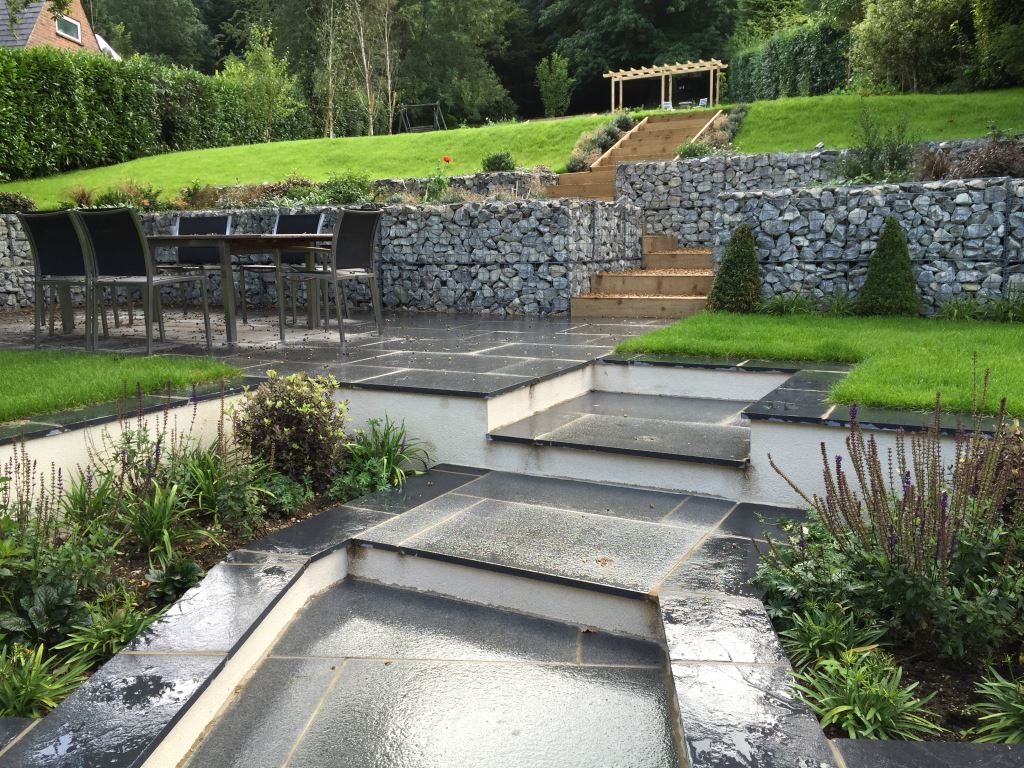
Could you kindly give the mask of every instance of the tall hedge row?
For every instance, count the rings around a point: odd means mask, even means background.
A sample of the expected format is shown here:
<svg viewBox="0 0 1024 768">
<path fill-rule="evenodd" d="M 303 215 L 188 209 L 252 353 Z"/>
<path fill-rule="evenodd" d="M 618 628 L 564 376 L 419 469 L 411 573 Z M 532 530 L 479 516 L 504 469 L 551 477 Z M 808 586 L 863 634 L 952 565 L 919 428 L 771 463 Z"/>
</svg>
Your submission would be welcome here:
<svg viewBox="0 0 1024 768">
<path fill-rule="evenodd" d="M 824 23 L 810 23 L 803 26 L 787 29 L 770 38 L 758 47 L 740 53 L 731 58 L 728 79 L 730 100 L 740 102 L 791 96 L 809 96 L 825 94 L 845 86 L 848 78 L 849 34 Z"/>
<path fill-rule="evenodd" d="M 64 52 L 41 46 L 26 50 L 0 48 L 0 178 L 19 179 L 116 163 L 159 152 L 261 142 L 259 126 L 241 87 L 224 79 L 202 75 L 191 70 L 163 66 L 141 57 L 119 62 L 97 54 Z M 274 139 L 306 138 L 315 135 L 307 109 L 274 130 Z"/>
</svg>

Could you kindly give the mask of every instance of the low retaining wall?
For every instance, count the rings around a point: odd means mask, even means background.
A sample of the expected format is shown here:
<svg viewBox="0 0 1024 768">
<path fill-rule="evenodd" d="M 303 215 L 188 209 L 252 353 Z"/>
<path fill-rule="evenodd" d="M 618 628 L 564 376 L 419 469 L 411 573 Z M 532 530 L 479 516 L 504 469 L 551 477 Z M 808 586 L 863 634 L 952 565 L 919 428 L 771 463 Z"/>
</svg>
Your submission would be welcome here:
<svg viewBox="0 0 1024 768">
<path fill-rule="evenodd" d="M 497 195 L 510 193 L 518 197 L 524 197 L 545 186 L 552 186 L 558 182 L 558 175 L 548 168 L 541 167 L 531 170 L 520 170 L 508 172 L 496 172 L 447 177 L 450 189 L 485 197 L 492 197 Z M 382 194 L 421 194 L 428 183 L 428 179 L 415 178 L 411 179 L 384 179 L 373 182 L 375 189 Z"/>
<path fill-rule="evenodd" d="M 578 200 L 517 200 L 440 206 L 385 206 L 381 230 L 380 267 L 384 305 L 391 309 L 426 311 L 542 315 L 567 312 L 571 297 L 589 291 L 591 275 L 601 271 L 617 271 L 640 267 L 641 211 L 627 202 L 610 203 Z M 30 307 L 33 295 L 31 259 L 26 239 L 15 216 L 0 216 L 0 302 L 4 308 Z M 270 233 L 277 214 L 291 211 L 272 209 L 232 211 L 234 231 L 241 233 Z M 254 304 L 274 296 L 273 274 L 248 273 L 245 295 Z M 174 213 L 155 213 L 142 216 L 144 228 L 150 235 L 170 233 L 178 215 Z M 369 296 L 365 285 L 349 284 L 346 294 L 358 305 L 367 303 Z M 210 275 L 211 300 L 221 301 L 219 275 Z M 338 207 L 296 209 L 326 213 L 330 227 Z M 172 258 L 171 249 L 158 249 L 157 260 Z M 269 256 L 246 257 L 255 262 L 268 262 Z M 177 297 L 176 289 L 168 289 L 169 301 Z M 304 287 L 298 286 L 300 303 L 304 300 Z M 204 212 L 187 212 L 184 216 L 199 216 Z"/>
<path fill-rule="evenodd" d="M 895 216 L 905 231 L 923 303 L 929 311 L 945 300 L 972 295 L 982 301 L 1024 290 L 1024 179 L 995 178 L 861 187 L 814 188 L 721 194 L 713 220 L 716 259 L 720 259 L 733 228 L 745 222 L 753 227 L 764 277 L 765 296 L 805 294 L 819 299 L 842 291 L 854 298 L 865 280 L 868 260 L 876 246 L 886 216 Z"/>
</svg>

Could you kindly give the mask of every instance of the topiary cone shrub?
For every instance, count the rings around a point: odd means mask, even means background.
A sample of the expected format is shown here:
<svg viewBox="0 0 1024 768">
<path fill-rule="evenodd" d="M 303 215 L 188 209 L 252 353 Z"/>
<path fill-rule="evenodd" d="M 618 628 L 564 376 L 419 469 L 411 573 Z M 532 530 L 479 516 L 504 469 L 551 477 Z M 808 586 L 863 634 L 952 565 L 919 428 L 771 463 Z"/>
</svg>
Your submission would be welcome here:
<svg viewBox="0 0 1024 768">
<path fill-rule="evenodd" d="M 855 303 L 856 313 L 862 315 L 899 315 L 916 316 L 920 314 L 920 302 L 913 273 L 905 234 L 896 218 L 887 217 L 880 240 L 869 262 L 866 281 Z"/>
<path fill-rule="evenodd" d="M 762 298 L 761 278 L 757 261 L 756 245 L 752 229 L 748 224 L 742 224 L 735 229 L 726 250 L 724 257 L 718 267 L 707 303 L 707 310 L 714 311 L 745 313 L 752 313 L 757 311 Z"/>
</svg>

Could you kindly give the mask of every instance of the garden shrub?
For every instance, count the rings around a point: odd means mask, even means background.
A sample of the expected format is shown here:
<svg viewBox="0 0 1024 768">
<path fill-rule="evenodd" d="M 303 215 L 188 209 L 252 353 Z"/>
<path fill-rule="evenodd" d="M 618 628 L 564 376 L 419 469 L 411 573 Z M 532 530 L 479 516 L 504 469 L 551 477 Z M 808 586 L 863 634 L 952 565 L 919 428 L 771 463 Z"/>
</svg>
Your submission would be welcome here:
<svg viewBox="0 0 1024 768">
<path fill-rule="evenodd" d="M 36 208 L 35 202 L 29 197 L 19 193 L 7 192 L 0 192 L 0 214 L 28 213 L 34 211 Z"/>
<path fill-rule="evenodd" d="M 835 167 L 835 173 L 843 179 L 860 184 L 869 183 L 903 181 L 910 179 L 914 170 L 917 140 L 909 134 L 906 121 L 902 119 L 894 125 L 886 127 L 879 123 L 868 108 L 863 107 L 859 119 L 859 136 L 856 144 L 844 152 Z"/>
<path fill-rule="evenodd" d="M 87 678 L 88 666 L 82 662 L 65 662 L 61 657 L 47 654 L 44 646 L 28 647 L 14 643 L 0 646 L 0 717 L 41 717 L 54 708 Z"/>
<path fill-rule="evenodd" d="M 482 168 L 483 172 L 487 173 L 502 172 L 511 172 L 516 170 L 516 163 L 513 156 L 510 152 L 506 152 L 493 153 L 487 156 L 483 159 Z"/>
<path fill-rule="evenodd" d="M 1024 676 L 1001 675 L 997 669 L 993 669 L 977 684 L 977 693 L 980 700 L 972 709 L 979 717 L 976 741 L 985 743 L 1024 744 Z"/>
<path fill-rule="evenodd" d="M 308 481 L 315 492 L 326 490 L 343 464 L 346 437 L 344 405 L 333 400 L 333 393 L 339 384 L 331 377 L 310 377 L 304 374 L 280 376 L 270 371 L 266 382 L 246 394 L 234 414 L 235 440 L 250 454 L 265 461 L 274 469 L 301 483 Z"/>
<path fill-rule="evenodd" d="M 1024 177 L 1024 147 L 1018 139 L 993 130 L 986 141 L 980 146 L 969 151 L 951 165 L 949 175 L 953 178 L 971 178 L 1007 176 L 1014 177 Z"/>
<path fill-rule="evenodd" d="M 627 132 L 635 126 L 635 122 L 630 115 L 623 113 L 616 116 L 607 123 L 587 132 L 582 133 L 575 145 L 567 165 L 567 170 L 572 173 L 586 171 L 601 155 L 607 151 Z"/>
<path fill-rule="evenodd" d="M 263 139 L 259 117 L 244 87 L 223 78 L 203 75 L 186 69 L 164 66 L 146 57 L 133 57 L 120 62 L 90 53 L 72 54 L 42 46 L 26 49 L 0 48 L 0 147 L 0 177 L 28 178 L 74 169 L 114 164 L 159 152 L 253 143 Z M 300 114 L 274 124 L 272 137 L 278 140 L 315 137 L 308 109 Z"/>
<path fill-rule="evenodd" d="M 757 261 L 756 244 L 752 229 L 748 224 L 742 224 L 734 230 L 722 260 L 717 269 L 712 287 L 707 303 L 708 310 L 713 311 L 748 313 L 756 312 L 761 302 L 762 296 L 761 280 Z"/>
<path fill-rule="evenodd" d="M 300 483 L 281 473 L 273 472 L 263 481 L 262 488 L 265 494 L 263 501 L 264 508 L 268 516 L 282 518 L 294 513 L 314 498 L 312 491 L 307 483 Z"/>
<path fill-rule="evenodd" d="M 425 471 L 428 465 L 426 452 L 419 441 L 408 437 L 404 423 L 395 423 L 385 416 L 384 420 L 370 419 L 367 430 L 357 430 L 353 440 L 346 445 L 346 462 L 344 471 L 335 478 L 327 495 L 335 501 L 347 501 L 367 493 L 385 490 L 390 487 L 400 487 L 405 481 L 407 471 L 416 471 L 415 465 L 419 463 L 421 471 Z"/>
<path fill-rule="evenodd" d="M 902 684 L 902 670 L 896 666 L 891 657 L 872 646 L 847 649 L 836 658 L 825 657 L 814 667 L 796 675 L 796 688 L 820 720 L 822 727 L 835 726 L 849 738 L 920 740 L 922 736 L 942 733 L 944 729 L 933 722 L 934 715 L 926 707 L 935 694 L 919 698 L 913 695 L 919 683 Z"/>
<path fill-rule="evenodd" d="M 829 93 L 846 86 L 848 77 L 847 59 L 850 43 L 848 34 L 825 23 L 819 22 L 785 29 L 754 48 L 739 52 L 730 59 L 729 80 L 729 92 L 731 100 L 748 101 L 794 96 L 813 96 Z"/>
<path fill-rule="evenodd" d="M 869 261 L 866 281 L 857 298 L 856 309 L 858 315 L 915 316 L 920 314 L 920 303 L 910 259 L 906 237 L 896 217 L 887 217 L 879 242 Z"/>
<path fill-rule="evenodd" d="M 564 115 L 568 112 L 572 90 L 576 81 L 569 73 L 569 60 L 556 52 L 540 60 L 536 68 L 536 80 L 544 110 L 545 117 L 559 117 Z"/>
<path fill-rule="evenodd" d="M 799 293 L 794 295 L 774 295 L 762 302 L 759 309 L 761 313 L 770 315 L 781 316 L 806 315 L 814 313 L 816 309 L 814 301 L 804 294 Z"/>
<path fill-rule="evenodd" d="M 998 415 L 992 434 L 971 430 L 956 436 L 955 461 L 950 461 L 940 433 L 940 410 L 937 404 L 931 428 L 925 434 L 909 440 L 900 432 L 895 449 L 888 455 L 859 428 L 855 408 L 847 442 L 848 456 L 829 457 L 823 449 L 824 496 L 803 496 L 810 509 L 808 521 L 791 532 L 786 542 L 771 549 L 759 568 L 757 579 L 767 590 L 770 614 L 786 623 L 807 605 L 842 602 L 850 607 L 860 623 L 885 627 L 887 638 L 941 658 L 981 662 L 1007 652 L 1020 652 L 1020 639 L 1024 634 L 1024 569 L 1017 555 L 1024 546 L 1024 502 L 1014 492 L 1020 481 L 1019 435 Z M 772 467 L 786 477 L 772 460 Z"/>
<path fill-rule="evenodd" d="M 677 146 L 676 153 L 677 157 L 681 159 L 689 159 L 705 157 L 721 153 L 721 148 L 706 142 L 687 142 Z"/>
</svg>

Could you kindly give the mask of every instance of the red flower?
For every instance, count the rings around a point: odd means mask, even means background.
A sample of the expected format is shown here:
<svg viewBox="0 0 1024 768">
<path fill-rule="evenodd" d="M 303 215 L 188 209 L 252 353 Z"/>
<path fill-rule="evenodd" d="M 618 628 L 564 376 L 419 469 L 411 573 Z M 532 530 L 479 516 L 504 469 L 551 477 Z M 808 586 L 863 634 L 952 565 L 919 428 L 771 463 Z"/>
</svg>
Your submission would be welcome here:
<svg viewBox="0 0 1024 768">
<path fill-rule="evenodd" d="M 453 161 L 450 155 L 445 155 L 441 158 L 444 163 L 449 164 Z"/>
</svg>

